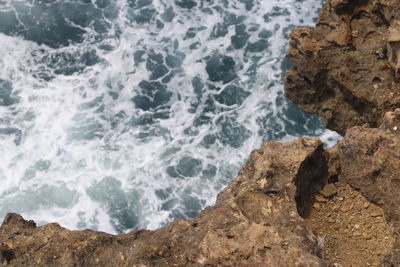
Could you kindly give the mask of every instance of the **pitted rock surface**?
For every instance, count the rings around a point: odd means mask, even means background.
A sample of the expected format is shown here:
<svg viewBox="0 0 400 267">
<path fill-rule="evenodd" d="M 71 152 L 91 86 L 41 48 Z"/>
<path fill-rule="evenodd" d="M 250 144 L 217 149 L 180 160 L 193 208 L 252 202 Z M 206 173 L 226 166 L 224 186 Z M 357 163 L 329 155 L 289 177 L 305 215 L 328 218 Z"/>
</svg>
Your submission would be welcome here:
<svg viewBox="0 0 400 267">
<path fill-rule="evenodd" d="M 285 84 L 285 96 L 300 106 L 305 112 L 320 114 L 324 125 L 328 128 L 344 135 L 349 128 L 366 124 L 372 127 L 378 127 L 382 122 L 385 113 L 400 107 L 400 82 L 399 78 L 400 58 L 400 1 L 370 0 L 331 0 L 326 2 L 322 9 L 315 29 L 307 28 L 295 29 L 291 35 L 290 47 L 287 57 L 294 64 L 287 74 Z"/>
<path fill-rule="evenodd" d="M 8 214 L 0 228 L 0 266 L 238 266 L 329 266 L 344 266 L 349 263 L 361 266 L 371 263 L 381 266 L 400 266 L 400 141 L 400 0 L 328 0 L 322 9 L 315 29 L 303 28 L 293 30 L 288 57 L 294 64 L 286 76 L 285 95 L 307 112 L 320 114 L 325 126 L 346 136 L 338 145 L 325 151 L 320 140 L 313 138 L 300 138 L 288 143 L 269 142 L 253 152 L 234 180 L 219 194 L 215 205 L 204 209 L 193 221 L 178 220 L 166 227 L 154 231 L 142 230 L 120 235 L 114 235 L 88 230 L 72 232 L 54 223 L 38 227 L 33 221 L 28 221 L 16 214 Z M 323 244 L 325 239 L 315 234 L 326 234 L 331 243 Z M 356 227 L 353 220 L 364 221 Z M 379 244 L 381 238 L 388 238 Z"/>
<path fill-rule="evenodd" d="M 20 215 L 8 214 L 0 228 L 0 241 L 1 261 L 8 266 L 253 266 L 326 266 L 322 258 L 322 250 L 312 232 L 299 213 L 307 210 L 302 208 L 310 199 L 308 191 L 325 178 L 327 172 L 325 152 L 320 141 L 315 138 L 301 138 L 289 143 L 269 142 L 260 149 L 253 152 L 235 180 L 219 195 L 215 206 L 204 209 L 193 221 L 179 220 L 164 228 L 154 231 L 139 231 L 115 236 L 104 233 L 87 230 L 83 231 L 70 231 L 61 227 L 57 224 L 48 224 L 37 228 L 33 221 L 25 221 Z"/>
<path fill-rule="evenodd" d="M 400 212 L 399 208 L 400 204 L 400 138 L 396 135 L 390 132 L 379 129 L 373 129 L 362 127 L 354 127 L 348 131 L 345 137 L 340 144 L 340 154 L 342 171 L 339 180 L 345 182 L 358 191 L 368 200 L 383 209 L 385 214 L 385 218 L 389 221 L 393 228 L 395 239 L 395 243 L 393 259 L 393 266 L 400 266 Z"/>
</svg>

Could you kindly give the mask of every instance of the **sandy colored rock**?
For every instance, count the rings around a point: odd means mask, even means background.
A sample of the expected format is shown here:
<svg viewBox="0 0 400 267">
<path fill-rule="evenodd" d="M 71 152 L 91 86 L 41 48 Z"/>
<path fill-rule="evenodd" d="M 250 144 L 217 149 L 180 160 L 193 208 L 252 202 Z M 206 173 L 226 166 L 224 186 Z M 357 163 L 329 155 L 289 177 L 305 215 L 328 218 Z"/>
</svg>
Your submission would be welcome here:
<svg viewBox="0 0 400 267">
<path fill-rule="evenodd" d="M 240 171 L 237 178 L 219 194 L 215 206 L 206 208 L 192 221 L 178 220 L 166 227 L 153 231 L 142 230 L 116 236 L 88 230 L 80 231 L 69 231 L 55 223 L 37 227 L 34 222 L 25 220 L 17 214 L 8 214 L 0 228 L 0 262 L 12 266 L 252 266 L 399 266 L 399 215 L 397 207 L 400 203 L 399 191 L 400 137 L 386 130 L 357 127 L 350 129 L 339 145 L 325 151 L 320 140 L 313 138 L 301 138 L 289 143 L 270 142 L 253 152 Z"/>
<path fill-rule="evenodd" d="M 382 129 L 389 131 L 398 136 L 400 136 L 400 108 L 394 111 L 386 113 L 383 119 L 383 122 L 381 126 L 379 127 Z"/>
<path fill-rule="evenodd" d="M 326 198 L 330 198 L 336 195 L 337 193 L 337 188 L 335 184 L 334 183 L 330 183 L 323 187 L 324 188 L 320 190 L 320 194 Z"/>
<path fill-rule="evenodd" d="M 333 184 L 338 181 L 338 178 L 341 171 L 340 158 L 340 151 L 338 145 L 336 145 L 326 150 L 328 157 L 328 176 L 326 181 L 325 184 Z"/>
<path fill-rule="evenodd" d="M 354 127 L 348 131 L 345 137 L 340 143 L 341 165 L 342 171 L 339 180 L 347 183 L 356 190 L 360 192 L 367 200 L 375 204 L 383 209 L 385 218 L 392 224 L 396 241 L 393 262 L 394 266 L 400 266 L 400 241 L 399 237 L 400 231 L 400 214 L 399 210 L 400 202 L 400 138 L 396 135 L 388 131 L 384 131 L 380 129 L 374 129 L 362 127 Z M 385 219 L 379 215 L 384 215 L 378 210 L 372 208 L 371 216 Z"/>
<path fill-rule="evenodd" d="M 315 28 L 299 28 L 292 31 L 288 59 L 294 63 L 285 78 L 285 95 L 307 112 L 319 114 L 325 126 L 345 136 L 339 145 L 327 150 L 328 158 L 328 183 L 337 184 L 338 195 L 326 202 L 319 202 L 310 215 L 321 214 L 320 227 L 328 229 L 324 221 L 329 223 L 338 222 L 338 218 L 333 218 L 346 213 L 346 219 L 358 219 L 363 221 L 357 225 L 357 229 L 346 227 L 334 229 L 351 238 L 367 238 L 374 241 L 383 230 L 383 223 L 387 222 L 391 229 L 392 234 L 387 234 L 385 241 L 394 238 L 393 252 L 387 252 L 383 260 L 371 260 L 373 266 L 400 266 L 400 215 L 398 207 L 400 206 L 400 143 L 400 0 L 353 1 L 349 0 L 328 0 L 322 8 Z M 363 225 L 371 225 L 371 234 L 361 231 Z M 359 258 L 355 253 L 348 259 L 343 258 L 344 266 L 350 262 L 352 257 Z M 330 255 L 344 254 L 338 247 L 336 251 L 332 250 Z M 354 261 L 351 266 L 365 266 Z M 336 241 L 345 244 L 338 234 Z M 341 264 L 333 260 L 330 264 Z M 372 250 L 369 245 L 364 250 Z M 341 193 L 347 188 L 346 194 Z"/>
<path fill-rule="evenodd" d="M 338 182 L 340 189 L 335 197 L 328 202 L 324 203 L 319 203 L 319 209 L 313 210 L 306 220 L 319 239 L 324 245 L 324 256 L 329 266 L 333 266 L 334 262 L 343 266 L 382 266 L 382 263 L 391 256 L 395 240 L 389 223 L 385 220 L 380 220 L 376 218 L 371 218 L 374 212 L 379 211 L 383 214 L 382 209 L 373 204 L 368 209 L 363 207 L 363 203 L 367 201 L 361 194 L 353 189 L 348 185 L 342 182 Z M 359 209 L 355 203 L 361 203 L 361 209 Z M 340 210 L 336 209 L 336 204 L 340 204 Z M 336 184 L 332 184 L 336 189 Z M 343 201 L 338 200 L 343 197 Z"/>
<path fill-rule="evenodd" d="M 220 266 L 383 266 L 387 267 L 400 266 L 400 125 L 400 0 L 355 1 L 351 0 L 328 0 L 322 9 L 315 29 L 307 28 L 295 29 L 292 33 L 288 58 L 294 63 L 285 80 L 285 95 L 307 112 L 320 114 L 323 122 L 329 128 L 346 136 L 339 144 L 325 151 L 320 140 L 313 138 L 301 138 L 285 144 L 272 141 L 253 151 L 236 178 L 219 194 L 215 205 L 204 209 L 193 221 L 178 220 L 163 228 L 153 231 L 142 230 L 120 235 L 113 235 L 89 230 L 69 231 L 54 223 L 38 227 L 33 221 L 28 221 L 16 214 L 8 214 L 0 228 L 0 266 Z"/>
<path fill-rule="evenodd" d="M 389 131 L 362 127 L 351 128 L 340 144 L 325 151 L 320 140 L 313 138 L 301 138 L 289 143 L 270 142 L 253 152 L 240 171 L 237 178 L 219 194 L 215 206 L 205 208 L 193 221 L 177 220 L 167 227 L 152 231 L 143 230 L 116 236 L 88 230 L 80 231 L 69 231 L 55 223 L 37 227 L 34 222 L 24 220 L 20 215 L 8 214 L 0 228 L 0 262 L 13 266 L 209 266 L 336 266 L 399 266 L 399 204 L 400 138 Z"/>
<path fill-rule="evenodd" d="M 320 203 L 324 203 L 328 202 L 328 198 L 327 200 L 323 195 L 319 194 L 315 195 L 315 201 Z"/>
<path fill-rule="evenodd" d="M 307 112 L 319 114 L 325 126 L 330 129 L 344 135 L 349 128 L 366 124 L 372 127 L 378 127 L 382 122 L 384 114 L 399 107 L 400 99 L 399 66 L 400 46 L 400 21 L 399 0 L 389 1 L 382 0 L 370 1 L 331 0 L 326 2 L 322 9 L 315 29 L 307 28 L 295 29 L 291 34 L 290 48 L 287 57 L 294 64 L 287 74 L 285 84 L 285 95 Z"/>
<path fill-rule="evenodd" d="M 0 260 L 10 266 L 190 266 L 325 266 L 322 256 L 322 250 L 313 234 L 299 213 L 306 213 L 311 199 L 311 192 L 327 173 L 326 156 L 320 141 L 314 138 L 301 138 L 289 143 L 269 142 L 260 149 L 253 152 L 235 180 L 219 194 L 215 206 L 204 209 L 193 221 L 177 220 L 167 227 L 154 231 L 139 231 L 115 236 L 104 233 L 87 230 L 81 231 L 70 231 L 61 227 L 57 224 L 48 224 L 38 228 L 33 221 L 25 221 L 20 215 L 8 214 L 0 228 Z"/>
</svg>

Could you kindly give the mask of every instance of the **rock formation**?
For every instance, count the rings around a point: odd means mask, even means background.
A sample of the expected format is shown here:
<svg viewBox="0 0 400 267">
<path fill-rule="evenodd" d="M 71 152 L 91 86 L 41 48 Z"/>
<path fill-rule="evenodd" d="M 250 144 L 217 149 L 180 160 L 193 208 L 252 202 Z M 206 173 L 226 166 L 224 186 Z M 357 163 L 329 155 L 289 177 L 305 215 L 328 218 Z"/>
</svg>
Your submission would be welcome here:
<svg viewBox="0 0 400 267">
<path fill-rule="evenodd" d="M 372 127 L 378 127 L 381 123 L 385 113 L 400 107 L 400 1 L 396 0 L 389 1 L 381 0 L 332 0 L 326 2 L 322 9 L 315 29 L 307 28 L 296 29 L 292 32 L 288 57 L 293 64 L 286 77 L 285 88 L 285 95 L 291 100 L 296 103 L 306 112 L 320 114 L 322 121 L 326 127 L 344 135 L 349 128 L 366 124 Z"/>
<path fill-rule="evenodd" d="M 118 266 L 325 266 L 336 263 L 360 266 L 372 265 L 399 266 L 400 262 L 399 218 L 400 186 L 400 137 L 387 130 L 362 127 L 351 128 L 338 146 L 324 151 L 321 141 L 315 138 L 301 138 L 284 144 L 273 141 L 254 151 L 240 171 L 237 178 L 219 194 L 215 206 L 206 208 L 193 221 L 179 220 L 164 228 L 154 231 L 143 230 L 121 235 L 113 235 L 89 230 L 79 231 L 69 231 L 54 223 L 38 227 L 31 221 L 26 221 L 18 214 L 8 214 L 0 228 L 0 262 L 8 266 L 103 266 L 107 265 Z M 400 122 L 393 113 L 385 117 L 394 119 L 386 121 L 386 127 L 391 129 Z M 355 244 L 354 247 L 342 247 L 346 244 Z"/>
<path fill-rule="evenodd" d="M 396 0 L 330 0 L 324 5 L 315 29 L 304 28 L 293 30 L 288 57 L 294 64 L 287 74 L 285 94 L 307 112 L 320 114 L 325 126 L 342 134 L 344 138 L 337 146 L 324 150 L 322 142 L 315 138 L 300 138 L 288 143 L 269 142 L 253 152 L 234 180 L 219 194 L 215 205 L 204 209 L 194 220 L 178 220 L 166 227 L 153 231 L 142 230 L 120 235 L 113 235 L 89 230 L 69 231 L 55 223 L 37 227 L 33 221 L 27 221 L 17 214 L 8 214 L 0 228 L 0 266 L 337 266 L 400 266 L 400 146 L 400 2 Z"/>
<path fill-rule="evenodd" d="M 206 208 L 192 221 L 178 220 L 167 227 L 154 231 L 138 231 L 128 234 L 115 236 L 91 231 L 69 231 L 56 224 L 50 224 L 37 228 L 34 222 L 24 220 L 18 215 L 9 213 L 0 229 L 1 261 L 16 266 L 32 265 L 79 266 L 162 266 L 323 266 L 321 255 L 322 250 L 318 245 L 316 238 L 297 211 L 296 197 L 301 205 L 306 205 L 310 198 L 309 190 L 326 175 L 326 156 L 319 139 L 302 138 L 290 143 L 282 144 L 275 142 L 268 143 L 258 150 L 254 151 L 234 181 L 220 193 L 215 206 Z"/>
</svg>

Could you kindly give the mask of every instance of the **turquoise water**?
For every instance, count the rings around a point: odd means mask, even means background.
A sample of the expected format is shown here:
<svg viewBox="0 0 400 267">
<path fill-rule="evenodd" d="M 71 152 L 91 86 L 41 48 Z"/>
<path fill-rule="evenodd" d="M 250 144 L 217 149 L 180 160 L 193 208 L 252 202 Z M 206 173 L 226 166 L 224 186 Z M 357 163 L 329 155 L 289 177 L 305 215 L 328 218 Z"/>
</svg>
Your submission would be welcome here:
<svg viewBox="0 0 400 267">
<path fill-rule="evenodd" d="M 218 192 L 232 180 L 250 152 L 268 140 L 288 141 L 301 135 L 321 137 L 328 144 L 333 144 L 341 137 L 322 128 L 317 116 L 306 115 L 283 97 L 282 77 L 291 64 L 283 58 L 287 50 L 288 34 L 295 27 L 313 24 L 321 3 L 309 0 L 298 1 L 290 0 L 217 0 L 136 0 L 40 0 L 4 1 L 0 2 L 0 154 L 0 217 L 11 211 L 41 223 L 56 221 L 72 230 L 88 228 L 114 233 L 141 228 L 154 229 L 179 218 L 192 218 L 207 205 L 212 205 Z"/>
</svg>

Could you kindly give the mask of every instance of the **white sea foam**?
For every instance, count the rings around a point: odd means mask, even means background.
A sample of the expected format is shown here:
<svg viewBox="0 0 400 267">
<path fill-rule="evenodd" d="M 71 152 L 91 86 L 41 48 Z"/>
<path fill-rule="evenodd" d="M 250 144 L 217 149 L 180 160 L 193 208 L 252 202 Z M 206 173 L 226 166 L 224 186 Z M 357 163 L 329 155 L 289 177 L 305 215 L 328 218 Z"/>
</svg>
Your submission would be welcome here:
<svg viewBox="0 0 400 267">
<path fill-rule="evenodd" d="M 99 41 L 93 39 L 96 33 L 88 26 L 87 41 L 60 48 L 52 48 L 26 40 L 19 36 L 11 37 L 0 33 L 0 79 L 8 82 L 12 87 L 12 96 L 19 100 L 13 105 L 0 107 L 0 129 L 9 129 L 0 134 L 0 151 L 2 158 L 0 165 L 0 217 L 9 211 L 18 212 L 27 218 L 43 223 L 55 221 L 71 229 L 91 228 L 112 233 L 140 228 L 155 229 L 177 218 L 191 218 L 206 205 L 214 204 L 216 194 L 233 178 L 250 151 L 269 139 L 290 140 L 300 135 L 319 136 L 329 144 L 335 143 L 339 136 L 318 126 L 315 118 L 303 114 L 282 98 L 282 72 L 281 65 L 287 46 L 287 34 L 292 26 L 311 25 L 321 3 L 309 0 L 298 2 L 292 0 L 270 1 L 254 1 L 255 7 L 247 12 L 242 1 L 200 1 L 204 8 L 208 5 L 213 14 L 202 12 L 198 6 L 190 10 L 179 7 L 171 1 L 154 0 L 151 6 L 155 11 L 153 19 L 147 23 L 140 23 L 131 18 L 134 11 L 123 0 L 115 2 L 119 9 L 119 15 L 114 19 L 106 37 Z M 146 66 L 146 61 L 135 64 L 134 52 L 144 50 L 144 59 L 152 54 L 171 55 L 185 54 L 181 69 L 164 88 L 171 93 L 171 99 L 156 109 L 143 110 L 131 100 L 135 97 L 143 94 L 140 81 L 149 81 L 150 70 Z M 211 82 L 206 68 L 207 62 L 216 52 L 234 59 L 237 79 L 225 84 L 221 81 Z M 270 46 L 258 52 L 249 50 L 248 46 L 238 49 L 232 48 L 231 40 L 237 24 L 245 24 L 249 44 L 261 40 L 258 36 L 263 29 L 273 34 L 265 40 Z M 100 60 L 73 73 L 57 73 L 57 69 L 64 69 L 69 62 L 50 63 L 61 54 L 73 54 L 74 59 L 86 51 L 95 51 Z M 214 100 L 232 83 L 250 94 L 237 103 L 229 105 Z M 222 26 L 228 13 L 246 17 L 243 22 L 229 25 L 225 36 L 211 38 L 219 22 Z M 157 28 L 156 19 L 170 6 L 174 7 L 175 17 L 169 22 L 163 22 L 164 28 Z M 196 76 L 205 83 L 200 95 L 193 89 L 192 82 Z M 189 29 L 201 27 L 191 38 L 184 38 Z M 210 118 L 206 123 L 199 123 L 200 114 Z M 211 136 L 216 140 L 205 145 L 203 139 Z M 264 19 L 264 14 L 271 14 L 270 20 Z M 296 115 L 303 121 L 296 122 Z M 211 107 L 207 99 L 213 100 Z M 196 111 L 189 110 L 197 105 Z M 104 49 L 105 44 L 112 48 Z"/>
</svg>

